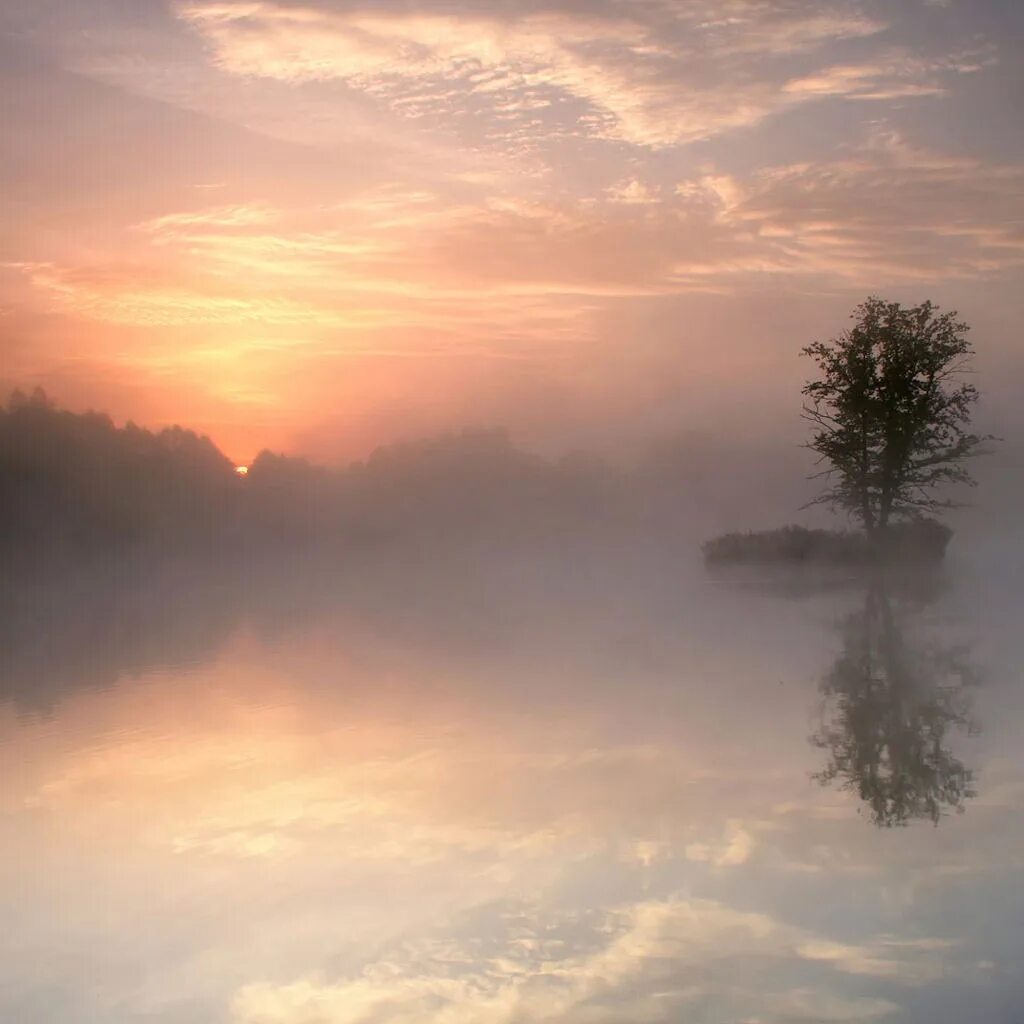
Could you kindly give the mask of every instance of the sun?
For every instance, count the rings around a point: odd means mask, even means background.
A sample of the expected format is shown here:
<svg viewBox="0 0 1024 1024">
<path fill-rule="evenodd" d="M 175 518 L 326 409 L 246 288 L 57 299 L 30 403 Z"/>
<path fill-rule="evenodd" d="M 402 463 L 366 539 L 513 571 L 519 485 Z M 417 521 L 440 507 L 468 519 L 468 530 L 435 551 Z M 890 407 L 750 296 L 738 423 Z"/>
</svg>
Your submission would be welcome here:
<svg viewBox="0 0 1024 1024">
<path fill-rule="evenodd" d="M 236 465 L 234 468 L 234 472 L 238 475 L 243 477 L 248 474 L 249 468 L 247 465 Z"/>
</svg>

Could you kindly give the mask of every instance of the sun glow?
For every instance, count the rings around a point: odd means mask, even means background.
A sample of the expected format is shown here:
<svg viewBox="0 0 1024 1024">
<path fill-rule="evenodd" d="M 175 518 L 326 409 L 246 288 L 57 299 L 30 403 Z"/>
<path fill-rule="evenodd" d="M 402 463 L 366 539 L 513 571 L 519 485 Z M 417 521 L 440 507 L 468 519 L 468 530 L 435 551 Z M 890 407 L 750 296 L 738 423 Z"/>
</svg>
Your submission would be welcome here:
<svg viewBox="0 0 1024 1024">
<path fill-rule="evenodd" d="M 0 0 L 19 14 L 42 57 L 28 69 L 0 60 L 6 133 L 25 148 L 4 180 L 0 299 L 4 325 L 24 340 L 4 355 L 3 387 L 43 385 L 67 406 L 105 408 L 118 419 L 199 427 L 223 452 L 287 451 L 323 461 L 360 458 L 400 437 L 461 430 L 467 422 L 505 425 L 524 442 L 568 450 L 625 436 L 609 419 L 608 396 L 636 436 L 707 426 L 719 409 L 679 351 L 679 323 L 687 322 L 701 375 L 743 397 L 744 416 L 789 422 L 786 354 L 809 320 L 824 323 L 888 282 L 954 307 L 968 281 L 986 282 L 993 323 L 1017 323 L 1010 282 L 1024 264 L 1024 159 L 1001 146 L 1019 121 L 1009 79 L 1016 38 L 989 37 L 985 2 L 949 7 L 947 0 L 904 5 L 776 0 L 729 4 L 726 19 L 715 1 L 525 4 L 338 3 L 327 0 L 181 0 L 148 29 L 126 16 L 84 40 L 75 11 L 107 9 L 103 0 L 54 5 Z M 984 130 L 956 131 L 974 89 L 991 89 Z M 971 7 L 968 47 L 957 44 L 959 8 Z M 1007 332 L 994 346 L 1014 360 L 1015 338 Z M 721 428 L 742 429 L 723 411 Z"/>
<path fill-rule="evenodd" d="M 239 476 L 243 477 L 247 476 L 250 468 L 246 465 L 238 465 L 234 467 L 235 473 Z"/>
</svg>

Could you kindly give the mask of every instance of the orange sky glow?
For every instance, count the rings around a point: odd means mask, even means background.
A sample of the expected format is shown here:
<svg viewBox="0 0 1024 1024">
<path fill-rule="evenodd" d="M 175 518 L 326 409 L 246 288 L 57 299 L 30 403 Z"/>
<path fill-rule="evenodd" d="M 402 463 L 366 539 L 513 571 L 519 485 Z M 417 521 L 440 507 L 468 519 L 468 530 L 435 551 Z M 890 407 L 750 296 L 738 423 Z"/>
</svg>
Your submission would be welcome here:
<svg viewBox="0 0 1024 1024">
<path fill-rule="evenodd" d="M 13 0 L 0 14 L 0 64 L 6 112 L 0 166 L 0 386 L 43 387 L 69 408 L 96 407 L 153 427 L 179 422 L 208 433 L 239 464 L 267 446 L 330 461 L 361 456 L 380 443 L 467 426 L 506 424 L 523 443 L 544 449 L 609 445 L 694 428 L 754 433 L 792 430 L 802 344 L 840 330 L 851 307 L 869 293 L 957 307 L 974 328 L 996 415 L 1012 416 L 1012 393 L 1000 384 L 1021 369 L 1017 331 L 1024 252 L 1024 138 L 1019 131 L 1021 7 L 1008 1 L 600 0 L 428 1 L 283 0 Z"/>
</svg>

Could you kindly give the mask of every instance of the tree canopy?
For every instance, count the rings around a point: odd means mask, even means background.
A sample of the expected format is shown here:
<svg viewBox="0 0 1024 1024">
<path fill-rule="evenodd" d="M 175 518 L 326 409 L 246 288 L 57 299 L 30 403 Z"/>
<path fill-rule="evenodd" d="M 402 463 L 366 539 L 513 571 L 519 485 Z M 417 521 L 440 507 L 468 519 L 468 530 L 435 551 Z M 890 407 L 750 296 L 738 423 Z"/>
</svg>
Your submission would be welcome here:
<svg viewBox="0 0 1024 1024">
<path fill-rule="evenodd" d="M 829 481 L 826 490 L 814 500 L 846 511 L 861 523 L 869 538 L 874 538 L 897 519 L 914 519 L 955 504 L 945 489 L 949 485 L 974 483 L 964 463 L 990 438 L 969 431 L 969 421 L 979 393 L 972 384 L 963 380 L 974 352 L 967 338 L 968 327 L 955 312 L 942 313 L 929 301 L 909 308 L 873 297 L 858 306 L 851 316 L 855 325 L 832 340 L 810 344 L 802 352 L 816 362 L 820 376 L 804 385 L 804 415 L 816 427 L 809 445 L 827 465 L 820 475 Z"/>
</svg>

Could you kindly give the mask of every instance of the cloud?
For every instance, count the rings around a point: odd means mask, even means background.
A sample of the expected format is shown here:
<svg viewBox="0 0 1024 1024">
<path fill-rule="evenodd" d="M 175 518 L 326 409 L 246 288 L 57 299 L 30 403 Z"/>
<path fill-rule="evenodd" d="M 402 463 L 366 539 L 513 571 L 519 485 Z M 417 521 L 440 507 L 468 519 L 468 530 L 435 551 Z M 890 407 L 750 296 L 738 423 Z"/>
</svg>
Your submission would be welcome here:
<svg viewBox="0 0 1024 1024">
<path fill-rule="evenodd" d="M 456 15 L 428 7 L 413 13 L 398 6 L 298 6 L 242 1 L 184 3 L 179 16 L 205 37 L 218 66 L 229 73 L 294 83 L 341 81 L 408 117 L 471 121 L 489 139 L 522 146 L 579 134 L 656 148 L 694 141 L 758 123 L 771 115 L 823 97 L 888 98 L 936 94 L 940 72 L 969 70 L 967 65 L 895 55 L 871 64 L 824 67 L 788 82 L 780 72 L 779 58 L 813 55 L 841 41 L 878 35 L 886 26 L 848 6 L 822 9 L 812 4 L 770 4 L 739 0 L 728 3 L 604 5 L 585 13 L 555 6 L 529 9 L 513 18 L 471 4 Z"/>
<path fill-rule="evenodd" d="M 932 59 L 919 59 L 904 50 L 881 55 L 870 63 L 831 66 L 804 77 L 792 79 L 783 85 L 783 91 L 792 95 L 821 97 L 836 96 L 859 100 L 880 100 L 943 95 L 948 91 L 941 77 L 944 73 L 967 74 L 980 70 L 993 58 L 987 51 L 978 51 L 957 56 Z"/>
<path fill-rule="evenodd" d="M 647 205 L 657 203 L 659 198 L 654 191 L 638 179 L 634 178 L 616 184 L 607 190 L 606 195 L 611 201 L 633 205 Z"/>
<path fill-rule="evenodd" d="M 144 267 L 107 267 L 73 268 L 42 264 L 28 264 L 22 266 L 34 288 L 47 296 L 52 307 L 63 312 L 112 324 L 152 327 L 180 327 L 192 325 L 241 325 L 257 323 L 275 325 L 316 323 L 342 325 L 341 315 L 325 311 L 286 297 L 262 296 L 235 283 L 229 292 L 217 292 L 187 284 L 177 274 L 161 281 L 162 275 Z"/>
<path fill-rule="evenodd" d="M 845 973 L 886 978 L 898 978 L 918 984 L 934 981 L 946 971 L 945 955 L 951 951 L 955 944 L 949 941 L 932 939 L 904 940 L 882 937 L 871 943 L 859 946 L 818 939 L 807 941 L 797 946 L 797 954 L 804 959 L 831 964 Z"/>
<path fill-rule="evenodd" d="M 678 185 L 673 194 L 657 193 L 634 179 L 614 187 L 600 200 L 574 203 L 518 203 L 493 206 L 450 226 L 429 246 L 440 275 L 462 284 L 598 296 L 651 296 L 734 289 L 761 279 L 876 287 L 880 278 L 906 281 L 979 278 L 1010 273 L 1024 261 L 1024 166 L 991 164 L 919 149 L 892 132 L 879 132 L 830 159 L 765 168 L 746 177 L 712 171 Z"/>
<path fill-rule="evenodd" d="M 712 170 L 666 191 L 630 177 L 594 196 L 543 201 L 482 194 L 455 199 L 434 191 L 380 186 L 328 206 L 275 207 L 263 202 L 163 213 L 133 230 L 134 258 L 76 266 L 39 263 L 15 264 L 54 309 L 113 324 L 160 327 L 261 325 L 298 330 L 352 335 L 355 347 L 380 347 L 367 333 L 416 328 L 464 345 L 513 335 L 534 337 L 542 347 L 569 333 L 583 338 L 589 311 L 620 299 L 727 290 L 761 277 L 875 286 L 880 277 L 902 280 L 968 279 L 1007 273 L 1024 263 L 1024 167 L 952 157 L 914 147 L 896 133 L 880 131 L 829 160 L 768 167 L 745 178 Z"/>
<path fill-rule="evenodd" d="M 735 229 L 745 226 L 768 244 L 791 272 L 844 278 L 856 283 L 873 284 L 883 276 L 908 280 L 976 277 L 1010 271 L 1024 262 L 1024 166 L 996 165 L 965 157 L 950 157 L 916 148 L 894 132 L 881 132 L 843 158 L 811 164 L 798 164 L 763 170 L 745 188 L 743 197 L 723 216 Z"/>
<path fill-rule="evenodd" d="M 541 913 L 529 906 L 493 904 L 486 926 L 477 911 L 471 931 L 458 930 L 400 944 L 356 976 L 334 982 L 310 975 L 285 984 L 252 983 L 237 991 L 231 1007 L 233 1024 L 311 1024 L 324 1020 L 344 1024 L 506 1024 L 518 1020 L 569 1022 L 682 1018 L 695 1021 L 754 1019 L 761 1021 L 862 1021 L 888 1017 L 900 1008 L 890 1000 L 849 992 L 836 975 L 882 977 L 916 985 L 935 976 L 933 970 L 919 970 L 919 958 L 943 955 L 945 944 L 928 941 L 857 946 L 836 944 L 760 913 L 737 910 L 717 901 L 671 897 L 587 912 Z"/>
<path fill-rule="evenodd" d="M 737 822 L 731 822 L 727 825 L 725 841 L 719 845 L 700 843 L 689 844 L 685 850 L 685 855 L 690 861 L 706 862 L 718 867 L 742 865 L 748 861 L 754 848 L 754 842 L 750 832 Z"/>
<path fill-rule="evenodd" d="M 264 204 L 236 204 L 185 212 L 168 214 L 151 220 L 139 225 L 139 229 L 158 236 L 194 227 L 212 227 L 235 228 L 267 224 L 273 221 L 274 213 Z M 196 185 L 196 189 L 213 189 L 225 187 L 216 185 Z"/>
</svg>

